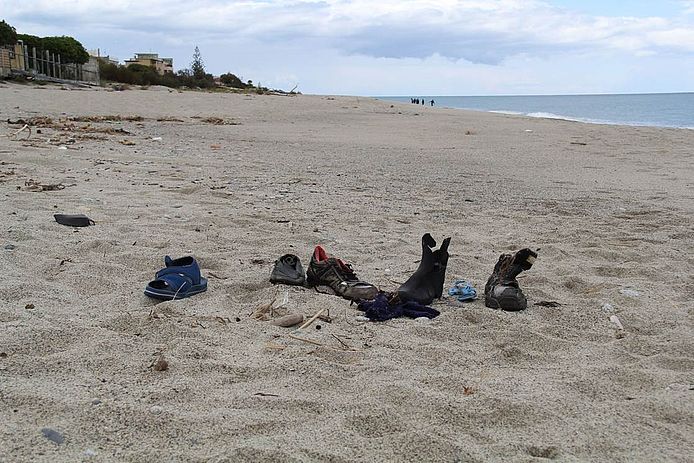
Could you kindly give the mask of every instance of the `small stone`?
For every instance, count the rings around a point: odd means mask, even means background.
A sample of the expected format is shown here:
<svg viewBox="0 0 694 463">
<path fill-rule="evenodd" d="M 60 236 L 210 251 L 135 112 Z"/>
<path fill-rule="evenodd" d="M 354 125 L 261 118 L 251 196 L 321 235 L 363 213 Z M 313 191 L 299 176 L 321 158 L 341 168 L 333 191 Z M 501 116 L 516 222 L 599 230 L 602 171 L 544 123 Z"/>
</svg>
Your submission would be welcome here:
<svg viewBox="0 0 694 463">
<path fill-rule="evenodd" d="M 636 297 L 640 296 L 640 293 L 634 289 L 626 288 L 627 289 L 623 289 L 619 290 L 620 293 L 626 296 L 631 297 Z"/>
<path fill-rule="evenodd" d="M 98 405 L 102 403 L 102 401 L 98 399 L 93 399 L 91 403 L 93 404 L 91 405 Z"/>
<path fill-rule="evenodd" d="M 157 359 L 152 365 L 153 370 L 156 371 L 166 371 L 168 368 L 168 363 L 165 359 L 163 355 L 164 354 L 160 354 Z"/>
<path fill-rule="evenodd" d="M 8 356 L 9 355 L 5 352 L 0 352 L 0 358 L 7 358 Z"/>
<path fill-rule="evenodd" d="M 50 428 L 44 428 L 41 430 L 44 437 L 53 442 L 59 445 L 63 444 L 64 442 L 64 437 L 58 432 Z"/>
<path fill-rule="evenodd" d="M 162 407 L 155 405 L 151 407 L 150 408 L 150 412 L 153 414 L 161 414 L 162 410 Z"/>
<path fill-rule="evenodd" d="M 25 307 L 26 310 L 33 310 L 35 308 L 34 304 L 30 303 L 28 304 L 26 304 Z"/>
<path fill-rule="evenodd" d="M 372 320 L 370 318 L 361 315 L 355 317 L 356 321 L 364 322 L 368 322 Z"/>
<path fill-rule="evenodd" d="M 15 248 L 16 247 L 12 244 L 6 244 L 4 247 L 5 250 L 14 250 Z"/>
<path fill-rule="evenodd" d="M 430 322 L 430 319 L 427 317 L 421 316 L 423 317 L 419 317 L 415 318 L 415 321 L 422 322 Z"/>
<path fill-rule="evenodd" d="M 98 453 L 94 450 L 89 448 L 84 451 L 84 455 L 88 457 L 92 457 L 97 455 Z"/>
</svg>

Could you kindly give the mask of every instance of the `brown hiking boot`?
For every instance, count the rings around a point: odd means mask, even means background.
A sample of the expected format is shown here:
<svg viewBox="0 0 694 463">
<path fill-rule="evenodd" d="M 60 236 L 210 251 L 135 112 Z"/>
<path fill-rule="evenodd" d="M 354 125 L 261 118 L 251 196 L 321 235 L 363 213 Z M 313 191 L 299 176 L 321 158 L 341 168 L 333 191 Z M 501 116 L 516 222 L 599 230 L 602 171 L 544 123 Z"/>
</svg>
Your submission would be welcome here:
<svg viewBox="0 0 694 463">
<path fill-rule="evenodd" d="M 485 305 L 490 308 L 508 311 L 517 311 L 524 310 L 527 306 L 527 300 L 519 286 L 516 278 L 522 271 L 530 269 L 537 257 L 537 253 L 527 248 L 525 248 L 512 255 L 508 254 L 502 254 L 499 259 L 494 269 L 485 286 Z"/>
<path fill-rule="evenodd" d="M 358 279 L 351 266 L 340 259 L 334 257 L 330 257 L 321 246 L 316 246 L 307 271 L 307 283 L 309 287 L 325 288 L 326 286 L 333 293 L 347 299 L 354 300 L 370 300 L 375 298 L 378 293 L 378 288 L 371 284 Z"/>
</svg>

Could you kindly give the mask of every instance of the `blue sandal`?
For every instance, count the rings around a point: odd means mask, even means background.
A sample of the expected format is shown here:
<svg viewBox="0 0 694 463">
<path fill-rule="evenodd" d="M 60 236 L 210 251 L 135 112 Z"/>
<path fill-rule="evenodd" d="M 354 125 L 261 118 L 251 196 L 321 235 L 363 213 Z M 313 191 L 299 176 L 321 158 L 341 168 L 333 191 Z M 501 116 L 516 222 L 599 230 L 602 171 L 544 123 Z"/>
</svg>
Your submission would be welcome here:
<svg viewBox="0 0 694 463">
<path fill-rule="evenodd" d="M 451 296 L 456 296 L 459 302 L 463 302 L 475 300 L 477 297 L 477 291 L 472 287 L 470 283 L 464 280 L 457 280 L 453 282 L 453 286 L 449 289 L 448 294 Z"/>
<path fill-rule="evenodd" d="M 143 293 L 150 297 L 162 300 L 172 300 L 185 298 L 203 292 L 207 290 L 207 280 L 201 276 L 199 266 L 196 260 L 191 256 L 175 259 L 165 256 L 165 268 L 156 273 L 156 278 L 147 285 Z"/>
</svg>

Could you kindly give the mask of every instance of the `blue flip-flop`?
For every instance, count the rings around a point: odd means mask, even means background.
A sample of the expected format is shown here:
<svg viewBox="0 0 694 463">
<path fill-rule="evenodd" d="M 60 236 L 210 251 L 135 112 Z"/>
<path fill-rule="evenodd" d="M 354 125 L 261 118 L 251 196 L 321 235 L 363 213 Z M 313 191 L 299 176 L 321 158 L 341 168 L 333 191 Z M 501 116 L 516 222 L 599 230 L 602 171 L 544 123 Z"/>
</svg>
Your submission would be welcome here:
<svg viewBox="0 0 694 463">
<path fill-rule="evenodd" d="M 477 291 L 472 287 L 470 283 L 464 280 L 457 280 L 453 282 L 453 286 L 449 289 L 448 294 L 451 296 L 457 296 L 458 301 L 462 302 L 471 301 L 477 298 Z"/>
<path fill-rule="evenodd" d="M 201 276 L 199 265 L 192 255 L 173 260 L 170 256 L 165 256 L 165 268 L 157 272 L 155 279 L 149 283 L 144 290 L 144 294 L 150 297 L 163 300 L 172 300 L 185 298 L 198 294 L 207 290 L 207 280 Z"/>
</svg>

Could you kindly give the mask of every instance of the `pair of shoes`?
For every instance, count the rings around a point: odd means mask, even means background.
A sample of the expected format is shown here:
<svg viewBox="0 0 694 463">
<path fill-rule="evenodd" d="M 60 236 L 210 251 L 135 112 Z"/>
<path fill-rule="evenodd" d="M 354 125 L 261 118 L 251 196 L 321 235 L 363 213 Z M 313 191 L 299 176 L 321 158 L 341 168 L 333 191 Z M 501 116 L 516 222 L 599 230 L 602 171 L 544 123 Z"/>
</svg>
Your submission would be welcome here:
<svg viewBox="0 0 694 463">
<path fill-rule="evenodd" d="M 477 297 L 477 292 L 468 281 L 464 280 L 457 280 L 453 282 L 453 286 L 447 291 L 450 296 L 455 296 L 459 302 L 463 302 L 475 300 Z"/>
<path fill-rule="evenodd" d="M 144 294 L 155 299 L 166 300 L 173 300 L 185 298 L 203 292 L 207 290 L 207 279 L 202 277 L 198 263 L 192 256 L 183 257 L 175 260 L 168 256 L 165 256 L 165 268 L 157 272 L 154 280 L 149 283 L 144 290 Z"/>
<path fill-rule="evenodd" d="M 492 275 L 489 278 L 485 286 L 485 305 L 490 308 L 508 311 L 517 311 L 524 310 L 527 306 L 527 299 L 520 288 L 516 278 L 522 271 L 530 269 L 537 257 L 537 253 L 527 248 L 518 251 L 514 254 L 502 254 L 494 268 Z"/>
</svg>

